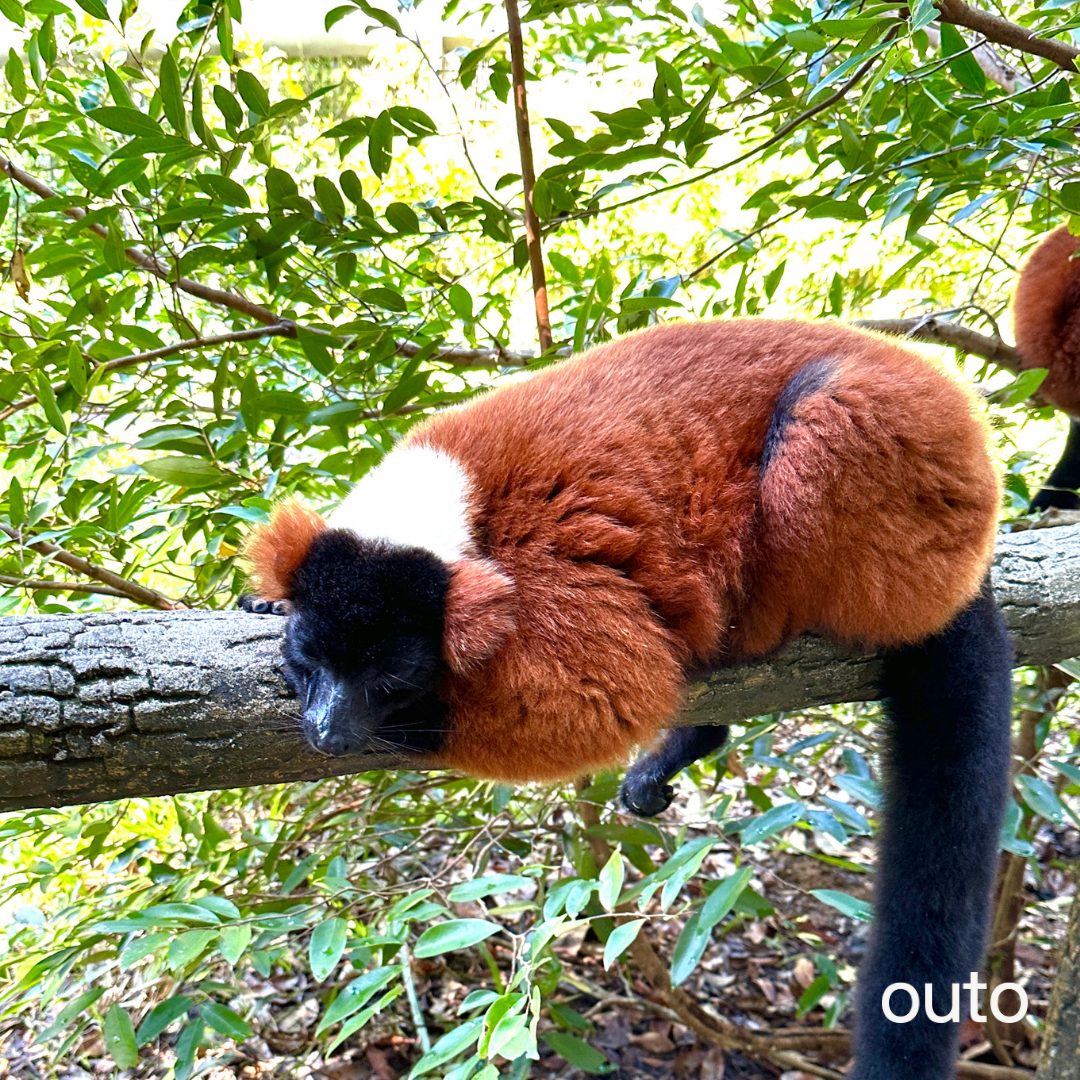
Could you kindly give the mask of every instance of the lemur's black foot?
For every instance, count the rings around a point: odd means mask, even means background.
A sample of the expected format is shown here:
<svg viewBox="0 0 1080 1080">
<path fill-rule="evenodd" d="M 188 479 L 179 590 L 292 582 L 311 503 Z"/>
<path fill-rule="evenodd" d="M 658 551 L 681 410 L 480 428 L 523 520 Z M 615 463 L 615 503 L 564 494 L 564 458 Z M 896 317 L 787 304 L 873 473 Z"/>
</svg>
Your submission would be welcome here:
<svg viewBox="0 0 1080 1080">
<path fill-rule="evenodd" d="M 292 608 L 291 603 L 287 600 L 268 601 L 252 594 L 245 594 L 239 598 L 238 607 L 247 612 L 259 614 L 269 614 L 281 616 L 287 616 L 291 614 Z"/>
<path fill-rule="evenodd" d="M 726 739 L 729 729 L 725 726 L 702 725 L 675 729 L 668 732 L 659 747 L 641 756 L 628 770 L 620 789 L 621 803 L 629 812 L 642 817 L 656 816 L 666 810 L 673 800 L 674 792 L 668 781 L 689 764 L 721 747 Z"/>
<path fill-rule="evenodd" d="M 628 812 L 640 817 L 655 817 L 668 808 L 674 798 L 674 788 L 660 777 L 645 775 L 634 775 L 632 770 L 625 778 L 620 788 L 620 802 Z"/>
</svg>

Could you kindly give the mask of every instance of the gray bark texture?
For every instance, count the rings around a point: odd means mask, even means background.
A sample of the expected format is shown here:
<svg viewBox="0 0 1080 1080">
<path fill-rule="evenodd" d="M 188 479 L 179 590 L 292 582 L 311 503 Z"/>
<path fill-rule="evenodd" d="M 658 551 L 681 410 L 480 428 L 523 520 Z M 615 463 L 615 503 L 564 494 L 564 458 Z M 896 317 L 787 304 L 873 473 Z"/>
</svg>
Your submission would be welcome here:
<svg viewBox="0 0 1080 1080">
<path fill-rule="evenodd" d="M 1041 1045 L 1041 1053 L 1035 1080 L 1080 1080 L 1080 906 L 1075 899 L 1071 906 L 1067 935 L 1059 961 Z"/>
<path fill-rule="evenodd" d="M 0 811 L 301 780 L 387 767 L 423 767 L 424 760 L 379 756 L 323 757 L 306 746 L 296 723 L 298 710 L 277 669 L 284 618 L 232 612 L 138 612 L 59 616 L 10 616 L 0 620 Z M 725 723 L 783 709 L 876 699 L 881 660 L 803 637 L 767 660 L 714 671 L 688 689 L 687 707 L 676 724 Z M 1080 525 L 1002 535 L 994 568 L 994 586 L 1014 642 L 1018 664 L 1048 664 L 1080 654 Z"/>
</svg>

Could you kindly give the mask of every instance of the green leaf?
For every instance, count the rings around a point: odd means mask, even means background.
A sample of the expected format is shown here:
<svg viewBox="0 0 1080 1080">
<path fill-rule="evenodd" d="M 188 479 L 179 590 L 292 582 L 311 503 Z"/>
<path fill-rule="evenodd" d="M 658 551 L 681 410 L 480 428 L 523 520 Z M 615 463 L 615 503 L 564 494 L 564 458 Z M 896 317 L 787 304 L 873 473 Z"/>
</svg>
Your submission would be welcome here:
<svg viewBox="0 0 1080 1080">
<path fill-rule="evenodd" d="M 863 921 L 869 921 L 872 917 L 872 905 L 840 891 L 824 889 L 812 889 L 811 894 L 824 904 L 834 908 L 849 917 Z"/>
<path fill-rule="evenodd" d="M 603 957 L 603 966 L 606 970 L 626 951 L 636 938 L 642 927 L 644 920 L 639 919 L 619 924 L 609 935 L 605 945 Z"/>
<path fill-rule="evenodd" d="M 247 1022 L 231 1009 L 221 1004 L 208 1001 L 201 1006 L 200 1013 L 206 1024 L 219 1033 L 237 1040 L 243 1040 L 252 1036 L 253 1030 Z"/>
<path fill-rule="evenodd" d="M 871 779 L 850 774 L 839 774 L 833 777 L 834 784 L 866 805 L 875 810 L 880 810 L 882 806 L 882 795 L 880 786 Z"/>
<path fill-rule="evenodd" d="M 798 802 L 790 802 L 775 806 L 764 813 L 750 818 L 740 829 L 742 843 L 746 846 L 753 845 L 790 827 L 804 818 L 804 806 Z"/>
<path fill-rule="evenodd" d="M 462 883 L 449 890 L 448 899 L 453 903 L 463 903 L 473 901 L 489 896 L 503 894 L 535 883 L 535 879 L 521 875 L 507 874 L 491 874 Z"/>
<path fill-rule="evenodd" d="M 731 909 L 752 876 L 752 867 L 745 867 L 728 877 L 710 894 L 702 908 L 687 920 L 673 950 L 671 965 L 671 979 L 674 986 L 680 985 L 695 969 L 706 949 L 711 938 L 712 929 Z"/>
<path fill-rule="evenodd" d="M 316 199 L 326 218 L 334 225 L 340 225 L 345 215 L 345 207 L 343 199 L 336 186 L 327 177 L 317 176 L 314 180 L 314 188 Z"/>
<path fill-rule="evenodd" d="M 157 137 L 164 136 L 164 131 L 158 122 L 139 110 L 120 106 L 101 106 L 86 114 L 95 122 L 109 129 L 125 135 Z"/>
<path fill-rule="evenodd" d="M 19 27 L 24 27 L 26 20 L 22 4 L 19 0 L 0 0 L 0 14 Z"/>
<path fill-rule="evenodd" d="M 355 1015 L 344 1023 L 338 1032 L 327 1045 L 326 1056 L 330 1056 L 335 1048 L 357 1031 L 364 1027 L 373 1016 L 391 1003 L 404 992 L 404 988 L 400 986 L 394 988 L 384 995 L 376 1002 Z"/>
<path fill-rule="evenodd" d="M 703 933 L 709 931 L 730 912 L 736 901 L 748 884 L 753 875 L 753 867 L 744 867 L 723 879 L 720 883 L 708 896 L 699 913 L 698 926 Z"/>
<path fill-rule="evenodd" d="M 27 87 L 22 60 L 16 52 L 14 48 L 10 48 L 7 60 L 5 64 L 5 75 L 13 96 L 21 103 L 25 101 L 27 94 Z"/>
<path fill-rule="evenodd" d="M 100 998 L 104 991 L 104 987 L 100 987 L 85 991 L 67 1004 L 62 1008 L 54 1021 L 46 1028 L 36 1035 L 33 1041 L 39 1045 L 47 1042 L 69 1024 L 72 1020 Z"/>
<path fill-rule="evenodd" d="M 270 112 L 270 104 L 267 91 L 253 74 L 245 70 L 239 70 L 236 75 L 236 88 L 241 98 L 251 111 L 262 117 L 268 116 Z"/>
<path fill-rule="evenodd" d="M 109 14 L 103 0 L 75 0 L 81 8 L 90 15 L 105 22 L 110 22 Z"/>
<path fill-rule="evenodd" d="M 622 854 L 617 847 L 612 853 L 599 875 L 599 898 L 602 905 L 606 910 L 611 911 L 616 907 L 621 893 L 625 872 Z"/>
<path fill-rule="evenodd" d="M 51 384 L 45 372 L 39 369 L 35 373 L 36 395 L 49 424 L 62 435 L 67 436 L 67 427 L 59 409 L 55 393 Z"/>
<path fill-rule="evenodd" d="M 244 122 L 243 112 L 235 96 L 225 87 L 219 84 L 214 87 L 212 92 L 214 101 L 229 128 L 239 128 Z"/>
<path fill-rule="evenodd" d="M 1048 374 L 1048 370 L 1044 368 L 1029 368 L 1018 375 L 1012 383 L 997 395 L 1002 405 L 1009 407 L 1017 405 L 1033 395 L 1040 387 Z"/>
<path fill-rule="evenodd" d="M 201 187 L 225 205 L 243 208 L 247 208 L 251 206 L 249 192 L 241 185 L 231 178 L 211 173 L 203 173 L 196 178 Z"/>
<path fill-rule="evenodd" d="M 9 521 L 13 527 L 19 527 L 26 519 L 26 508 L 23 488 L 17 477 L 13 477 L 7 491 L 7 498 L 9 510 Z"/>
<path fill-rule="evenodd" d="M 353 0 L 356 6 L 366 14 L 375 19 L 384 26 L 393 30 L 400 35 L 401 33 L 401 28 L 396 18 L 376 7 L 367 0 Z"/>
<path fill-rule="evenodd" d="M 558 1031 L 550 1031 L 541 1036 L 545 1043 L 571 1065 L 591 1074 L 604 1074 L 613 1071 L 615 1067 L 605 1056 L 582 1040 L 566 1032 Z"/>
<path fill-rule="evenodd" d="M 325 981 L 336 967 L 343 953 L 347 937 L 347 925 L 346 920 L 334 917 L 325 920 L 313 929 L 309 945 L 309 963 L 313 977 L 320 982 Z"/>
<path fill-rule="evenodd" d="M 161 931 L 132 938 L 122 948 L 119 955 L 119 963 L 121 971 L 126 970 L 145 957 L 154 953 L 172 939 L 174 935 L 170 932 Z"/>
<path fill-rule="evenodd" d="M 176 61 L 171 46 L 162 56 L 159 75 L 159 90 L 165 115 L 173 129 L 181 136 L 186 136 L 186 124 L 182 85 Z"/>
<path fill-rule="evenodd" d="M 405 203 L 393 202 L 385 209 L 385 217 L 397 232 L 404 234 L 416 234 L 420 232 L 420 223 L 415 211 Z"/>
<path fill-rule="evenodd" d="M 400 974 L 402 969 L 400 965 L 391 965 L 376 968 L 361 975 L 347 984 L 327 1008 L 316 1029 L 316 1037 L 335 1024 L 349 1017 L 362 1008 L 372 996 Z"/>
<path fill-rule="evenodd" d="M 104 1038 L 107 1051 L 119 1069 L 133 1068 L 138 1062 L 139 1058 L 134 1029 L 127 1011 L 117 1004 L 113 1004 L 106 1014 L 103 1027 Z"/>
<path fill-rule="evenodd" d="M 135 1038 L 141 1048 L 157 1038 L 166 1027 L 186 1014 L 194 1003 L 188 996 L 181 994 L 174 998 L 168 998 L 153 1007 L 138 1027 Z"/>
<path fill-rule="evenodd" d="M 1059 797 L 1050 785 L 1040 777 L 1032 776 L 1022 773 L 1016 776 L 1015 780 L 1025 804 L 1035 813 L 1056 825 L 1064 825 L 1067 815 L 1067 810 Z"/>
<path fill-rule="evenodd" d="M 417 1063 L 409 1074 L 410 1080 L 420 1076 L 456 1057 L 472 1046 L 476 1041 L 482 1028 L 483 1020 L 478 1018 L 469 1021 L 445 1033 Z"/>
<path fill-rule="evenodd" d="M 399 292 L 385 287 L 376 287 L 365 290 L 360 296 L 363 301 L 392 311 L 403 312 L 407 311 L 407 305 L 405 300 Z"/>
<path fill-rule="evenodd" d="M 948 68 L 962 88 L 974 93 L 983 93 L 985 89 L 985 75 L 971 52 L 970 47 L 953 23 L 940 21 L 940 30 L 942 54 L 951 58 L 948 64 Z"/>
<path fill-rule="evenodd" d="M 223 480 L 225 476 L 217 467 L 204 459 L 187 456 L 168 456 L 141 463 L 140 468 L 150 475 L 180 487 L 197 488 L 213 485 Z"/>
<path fill-rule="evenodd" d="M 218 947 L 220 954 L 230 965 L 235 966 L 248 946 L 252 936 L 252 927 L 248 924 L 241 924 L 228 927 L 221 932 Z"/>
<path fill-rule="evenodd" d="M 791 46 L 800 52 L 814 53 L 826 48 L 827 40 L 821 35 L 809 29 L 800 29 L 788 33 L 785 38 Z"/>
<path fill-rule="evenodd" d="M 368 136 L 368 150 L 369 162 L 375 174 L 381 178 L 388 172 L 392 160 L 393 124 L 389 112 L 385 110 L 375 119 Z"/>
<path fill-rule="evenodd" d="M 817 976 L 806 989 L 800 997 L 797 1004 L 796 1017 L 801 1018 L 817 1005 L 820 1000 L 829 989 L 830 983 L 828 978 L 823 974 Z"/>
<path fill-rule="evenodd" d="M 218 931 L 213 929 L 191 930 L 182 933 L 175 937 L 169 946 L 167 960 L 170 970 L 177 971 L 185 967 L 201 955 L 218 935 Z"/>
<path fill-rule="evenodd" d="M 414 955 L 418 958 L 425 958 L 456 950 L 470 947 L 500 931 L 501 927 L 497 924 L 482 919 L 457 919 L 438 924 L 427 929 L 419 938 L 414 950 Z"/>
</svg>

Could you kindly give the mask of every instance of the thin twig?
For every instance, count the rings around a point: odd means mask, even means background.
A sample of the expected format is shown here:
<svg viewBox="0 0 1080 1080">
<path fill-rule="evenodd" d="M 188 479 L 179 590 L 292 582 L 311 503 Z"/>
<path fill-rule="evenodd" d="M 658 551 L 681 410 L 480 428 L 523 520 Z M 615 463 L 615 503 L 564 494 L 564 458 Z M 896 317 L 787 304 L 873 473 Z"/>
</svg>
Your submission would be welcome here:
<svg viewBox="0 0 1080 1080">
<path fill-rule="evenodd" d="M 164 281 L 175 289 L 214 304 L 238 312 L 268 326 L 280 325 L 283 321 L 278 314 L 239 295 L 210 287 L 184 277 L 175 277 L 172 269 L 165 263 L 137 246 L 125 247 L 125 255 L 130 262 Z M 45 199 L 63 197 L 58 193 L 0 154 L 0 170 L 22 186 Z M 69 206 L 63 209 L 63 214 L 78 222 L 87 216 L 87 211 L 81 207 Z M 96 222 L 89 224 L 90 230 L 103 239 L 108 237 L 108 229 Z"/>
<path fill-rule="evenodd" d="M 122 370 L 145 363 L 166 358 L 182 352 L 211 347 L 223 344 L 254 340 L 267 336 L 277 336 L 296 337 L 296 325 L 289 320 L 284 320 L 274 326 L 260 327 L 224 334 L 186 340 L 154 350 L 119 358 L 99 364 L 95 371 L 99 368 L 105 372 Z M 13 403 L 0 413 L 0 423 L 16 412 L 34 406 L 39 400 L 34 394 Z M 54 393 L 60 393 L 67 384 L 60 382 L 53 385 Z"/>
<path fill-rule="evenodd" d="M 661 194 L 665 194 L 697 183 L 741 164 L 782 141 L 794 130 L 843 99 L 865 76 L 879 59 L 876 54 L 858 68 L 856 72 L 834 92 L 815 105 L 798 114 L 775 131 L 773 135 L 726 162 L 680 181 L 647 191 L 607 206 L 597 207 L 568 214 L 564 220 L 583 220 L 629 206 Z M 890 37 L 896 37 L 895 32 L 890 31 Z"/>
<path fill-rule="evenodd" d="M 1061 41 L 1038 37 L 1031 31 L 998 15 L 975 8 L 960 0 L 935 0 L 941 20 L 975 31 L 990 41 L 1051 60 L 1064 70 L 1075 72 L 1079 70 L 1076 62 L 1080 56 L 1080 49 Z"/>
<path fill-rule="evenodd" d="M 45 540 L 36 541 L 24 538 L 19 530 L 0 523 L 0 530 L 21 546 L 35 551 L 51 560 L 114 588 L 123 596 L 145 606 L 167 611 L 184 609 L 186 605 L 153 590 L 126 579 L 81 557 L 74 555 L 57 545 Z"/>
<path fill-rule="evenodd" d="M 109 586 L 85 584 L 74 582 L 51 580 L 25 579 L 15 576 L 0 575 L 0 584 L 33 591 L 78 592 L 104 595 L 127 598 L 127 594 Z"/>
<path fill-rule="evenodd" d="M 412 960 L 407 942 L 401 946 L 401 958 L 404 986 L 412 1018 L 422 1050 L 425 1054 L 431 1050 L 431 1040 L 419 1002 L 411 966 Z"/>
<path fill-rule="evenodd" d="M 552 345 L 552 339 L 545 270 L 543 259 L 540 223 L 534 207 L 535 176 L 525 81 L 526 77 L 524 61 L 522 33 L 517 0 L 505 0 L 508 22 L 515 115 L 521 164 L 524 197 L 526 242 L 532 277 L 535 310 L 541 353 L 546 353 Z"/>
</svg>

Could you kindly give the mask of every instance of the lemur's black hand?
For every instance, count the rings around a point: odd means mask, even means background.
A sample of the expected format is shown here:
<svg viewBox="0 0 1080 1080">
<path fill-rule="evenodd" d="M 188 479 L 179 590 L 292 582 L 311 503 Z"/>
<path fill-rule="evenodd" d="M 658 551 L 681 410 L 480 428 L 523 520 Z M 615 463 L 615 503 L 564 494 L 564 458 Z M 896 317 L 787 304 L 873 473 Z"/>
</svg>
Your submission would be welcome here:
<svg viewBox="0 0 1080 1080">
<path fill-rule="evenodd" d="M 674 796 L 673 786 L 664 782 L 664 778 L 653 775 L 635 775 L 632 770 L 625 778 L 620 788 L 620 800 L 623 806 L 628 812 L 641 817 L 654 817 L 666 810 Z"/>
<path fill-rule="evenodd" d="M 291 603 L 286 600 L 269 601 L 251 594 L 247 594 L 240 597 L 237 606 L 246 612 L 260 614 L 269 614 L 283 616 L 291 615 Z"/>
</svg>

